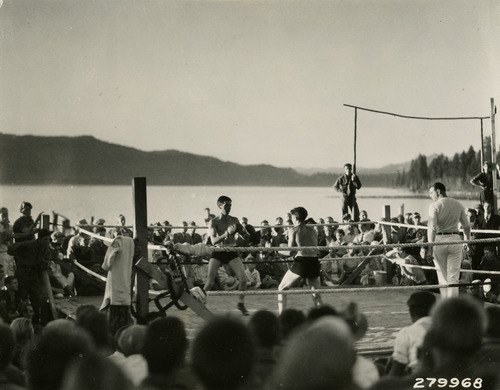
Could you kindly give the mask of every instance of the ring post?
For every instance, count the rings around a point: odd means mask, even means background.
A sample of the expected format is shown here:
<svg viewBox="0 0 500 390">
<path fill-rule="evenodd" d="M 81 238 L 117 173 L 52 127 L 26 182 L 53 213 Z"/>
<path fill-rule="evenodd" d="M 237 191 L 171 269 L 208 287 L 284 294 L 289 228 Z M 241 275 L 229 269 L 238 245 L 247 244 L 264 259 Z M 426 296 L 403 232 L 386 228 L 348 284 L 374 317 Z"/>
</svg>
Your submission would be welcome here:
<svg viewBox="0 0 500 390">
<path fill-rule="evenodd" d="M 134 236 L 140 247 L 140 256 L 145 259 L 148 259 L 147 223 L 147 204 L 146 181 L 146 177 L 135 177 L 133 180 L 134 206 Z M 145 318 L 149 311 L 149 279 L 147 275 L 139 271 L 136 275 L 137 284 L 136 288 L 137 300 L 136 307 L 138 318 Z"/>
</svg>

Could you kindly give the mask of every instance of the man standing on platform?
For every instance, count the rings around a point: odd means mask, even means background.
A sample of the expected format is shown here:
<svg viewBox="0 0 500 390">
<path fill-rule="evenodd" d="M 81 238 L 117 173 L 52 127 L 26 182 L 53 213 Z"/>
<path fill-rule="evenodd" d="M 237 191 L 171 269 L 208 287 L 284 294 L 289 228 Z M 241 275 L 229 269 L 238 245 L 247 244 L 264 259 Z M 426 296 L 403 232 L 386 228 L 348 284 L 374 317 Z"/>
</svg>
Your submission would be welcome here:
<svg viewBox="0 0 500 390">
<path fill-rule="evenodd" d="M 222 213 L 208 222 L 208 234 L 213 245 L 220 247 L 236 247 L 236 242 L 235 236 L 237 233 L 246 237 L 247 235 L 242 226 L 237 218 L 229 215 L 232 205 L 232 200 L 226 196 L 220 196 L 217 201 L 217 205 Z M 245 268 L 238 252 L 232 251 L 227 252 L 214 252 L 209 260 L 208 271 L 208 278 L 204 288 L 206 291 L 210 291 L 213 287 L 220 266 L 229 267 L 236 275 L 239 281 L 239 290 L 242 292 L 246 291 L 247 286 Z M 242 293 L 239 297 L 238 309 L 246 316 L 250 314 L 244 306 L 244 296 Z"/>
<path fill-rule="evenodd" d="M 491 164 L 488 162 L 484 162 L 482 171 L 471 179 L 470 182 L 472 185 L 479 186 L 482 190 L 480 194 L 480 202 L 482 206 L 485 201 L 489 201 L 492 205 L 494 200 L 493 193 L 493 174 L 491 168 Z M 497 178 L 500 178 L 500 168 L 498 164 L 496 164 L 496 172 Z"/>
<path fill-rule="evenodd" d="M 356 190 L 359 190 L 361 187 L 361 183 L 358 176 L 353 172 L 353 166 L 349 163 L 345 163 L 344 168 L 345 174 L 339 177 L 336 181 L 333 186 L 337 192 L 341 192 L 343 197 L 342 200 L 342 215 L 348 214 L 350 209 L 353 217 L 353 221 L 358 222 L 359 220 L 359 210 L 356 199 Z"/>
<path fill-rule="evenodd" d="M 470 225 L 469 220 L 466 215 L 464 207 L 457 200 L 447 197 L 445 185 L 437 181 L 429 188 L 429 194 L 432 201 L 433 201 L 429 207 L 428 232 L 428 243 L 436 243 L 460 240 L 458 224 L 461 223 L 464 235 L 464 240 L 470 240 Z M 437 269 L 437 273 L 439 284 L 455 284 L 459 282 L 461 264 L 463 256 L 463 245 L 459 244 L 453 244 L 451 245 L 437 245 L 433 247 L 434 262 Z M 458 296 L 459 292 L 458 287 L 440 289 L 441 297 L 449 297 Z M 429 257 L 431 251 L 427 252 Z"/>
</svg>

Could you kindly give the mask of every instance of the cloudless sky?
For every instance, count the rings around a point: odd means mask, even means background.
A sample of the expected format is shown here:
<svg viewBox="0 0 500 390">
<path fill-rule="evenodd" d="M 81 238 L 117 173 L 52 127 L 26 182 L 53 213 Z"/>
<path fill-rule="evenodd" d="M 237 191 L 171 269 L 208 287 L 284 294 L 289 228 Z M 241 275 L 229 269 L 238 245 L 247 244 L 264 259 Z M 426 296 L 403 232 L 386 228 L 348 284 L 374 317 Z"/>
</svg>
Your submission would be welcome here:
<svg viewBox="0 0 500 390">
<path fill-rule="evenodd" d="M 413 116 L 440 117 L 490 116 L 490 97 L 500 101 L 500 0 L 441 0 L 259 1 L 19 0 L 4 0 L 0 12 L 0 133 L 57 136 L 91 135 L 102 140 L 148 151 L 175 149 L 244 164 L 266 163 L 281 167 L 336 167 L 353 159 L 354 111 L 347 104 Z M 407 161 L 419 153 L 451 155 L 472 145 L 477 151 L 480 145 L 480 124 L 479 120 L 446 122 L 410 120 L 358 111 L 357 164 L 361 167 L 375 167 Z M 491 133 L 490 120 L 484 122 L 485 136 Z"/>
</svg>

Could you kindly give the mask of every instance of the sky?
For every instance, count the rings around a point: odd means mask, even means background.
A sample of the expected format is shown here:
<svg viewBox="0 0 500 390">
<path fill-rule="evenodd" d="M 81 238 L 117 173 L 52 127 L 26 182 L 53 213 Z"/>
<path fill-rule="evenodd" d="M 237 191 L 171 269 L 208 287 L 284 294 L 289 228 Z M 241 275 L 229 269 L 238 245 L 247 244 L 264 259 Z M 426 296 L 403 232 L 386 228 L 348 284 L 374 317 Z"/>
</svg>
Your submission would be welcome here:
<svg viewBox="0 0 500 390">
<path fill-rule="evenodd" d="M 491 97 L 500 102 L 500 0 L 386 0 L 312 1 L 268 0 L 264 1 L 76 0 L 4 0 L 0 12 L 0 133 L 57 136 L 90 135 L 104 141 L 148 151 L 174 149 L 243 164 L 269 164 L 280 167 L 326 168 L 339 167 L 355 158 L 358 167 L 376 167 L 408 161 L 420 154 L 444 153 L 449 156 L 473 146 L 477 151 L 480 145 L 480 120 L 432 121 L 405 119 L 358 110 L 354 143 L 354 110 L 345 104 L 404 115 L 428 117 L 488 117 L 491 113 Z M 491 134 L 491 120 L 483 120 L 485 136 Z"/>
</svg>

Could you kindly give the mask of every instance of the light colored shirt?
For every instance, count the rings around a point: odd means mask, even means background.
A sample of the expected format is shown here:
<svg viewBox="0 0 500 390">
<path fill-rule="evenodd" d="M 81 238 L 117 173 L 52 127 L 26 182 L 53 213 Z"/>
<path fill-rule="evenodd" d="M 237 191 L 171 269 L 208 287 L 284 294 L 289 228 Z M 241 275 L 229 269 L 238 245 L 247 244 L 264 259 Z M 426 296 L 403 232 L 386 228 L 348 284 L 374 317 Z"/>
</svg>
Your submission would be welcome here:
<svg viewBox="0 0 500 390">
<path fill-rule="evenodd" d="M 249 269 L 246 269 L 245 271 L 248 281 L 249 282 L 248 287 L 256 288 L 260 288 L 261 284 L 261 280 L 259 271 L 255 269 L 254 269 L 251 273 Z"/>
<path fill-rule="evenodd" d="M 395 339 L 393 355 L 392 356 L 394 360 L 402 364 L 406 365 L 413 370 L 416 368 L 418 361 L 418 349 L 422 344 L 425 336 L 432 323 L 432 319 L 430 316 L 426 316 L 419 319 L 409 326 L 402 328 L 397 334 Z"/>
<path fill-rule="evenodd" d="M 435 233 L 446 232 L 458 232 L 458 225 L 461 223 L 466 240 L 470 237 L 470 224 L 465 212 L 465 210 L 461 203 L 454 199 L 447 197 L 441 198 L 430 204 L 429 208 L 428 233 L 428 242 L 434 242 Z"/>
</svg>

